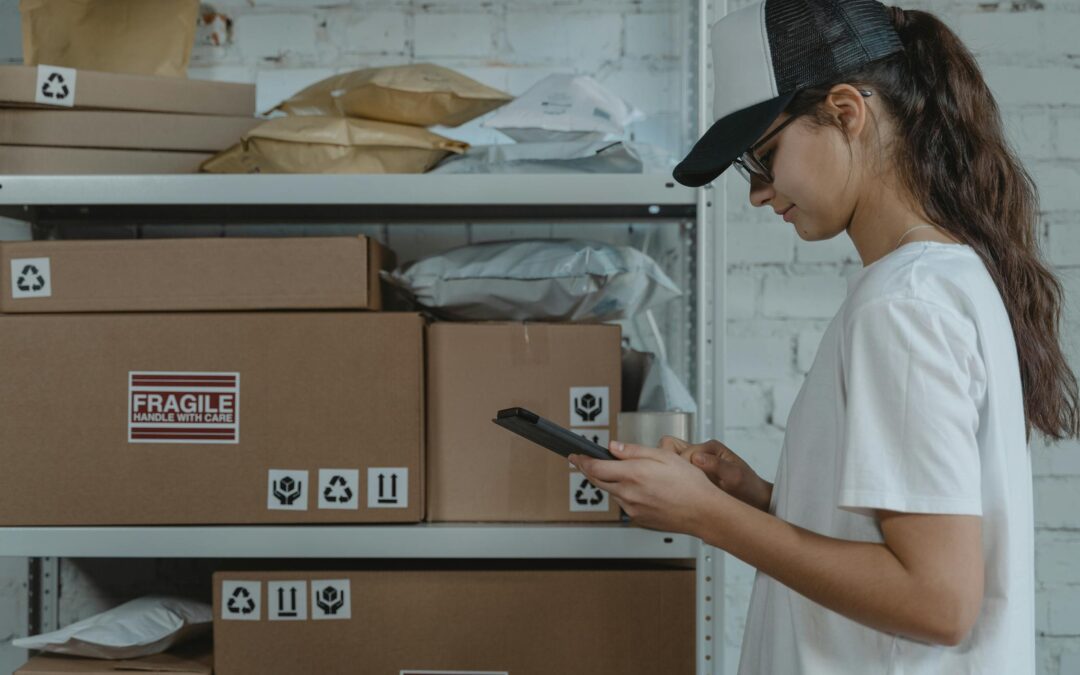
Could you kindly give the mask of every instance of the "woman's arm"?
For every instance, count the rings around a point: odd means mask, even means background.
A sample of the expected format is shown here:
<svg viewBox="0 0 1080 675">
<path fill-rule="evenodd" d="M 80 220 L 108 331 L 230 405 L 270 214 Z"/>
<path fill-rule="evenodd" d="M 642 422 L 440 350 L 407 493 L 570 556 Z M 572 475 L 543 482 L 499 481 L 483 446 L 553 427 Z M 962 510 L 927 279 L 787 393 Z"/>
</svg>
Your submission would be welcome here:
<svg viewBox="0 0 1080 675">
<path fill-rule="evenodd" d="M 974 625 L 981 608 L 984 573 L 981 540 L 981 518 L 976 516 L 931 515 L 878 512 L 885 544 L 848 541 L 826 537 L 794 525 L 723 494 L 714 494 L 694 534 L 708 543 L 726 551 L 820 605 L 877 630 L 950 647 L 959 644 Z"/>
</svg>

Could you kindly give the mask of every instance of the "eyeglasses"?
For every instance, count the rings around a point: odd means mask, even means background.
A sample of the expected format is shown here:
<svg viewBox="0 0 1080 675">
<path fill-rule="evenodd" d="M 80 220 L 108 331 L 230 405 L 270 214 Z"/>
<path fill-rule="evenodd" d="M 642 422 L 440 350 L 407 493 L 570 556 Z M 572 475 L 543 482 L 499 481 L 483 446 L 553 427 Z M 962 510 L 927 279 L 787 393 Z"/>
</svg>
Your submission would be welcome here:
<svg viewBox="0 0 1080 675">
<path fill-rule="evenodd" d="M 736 169 L 747 181 L 752 183 L 752 178 L 756 177 L 764 183 L 771 184 L 774 178 L 767 160 L 771 158 L 771 154 L 764 159 L 757 156 L 756 151 L 774 137 L 799 116 L 791 116 L 735 159 L 733 163 Z M 868 90 L 858 90 L 863 97 L 870 97 L 873 93 Z"/>
</svg>

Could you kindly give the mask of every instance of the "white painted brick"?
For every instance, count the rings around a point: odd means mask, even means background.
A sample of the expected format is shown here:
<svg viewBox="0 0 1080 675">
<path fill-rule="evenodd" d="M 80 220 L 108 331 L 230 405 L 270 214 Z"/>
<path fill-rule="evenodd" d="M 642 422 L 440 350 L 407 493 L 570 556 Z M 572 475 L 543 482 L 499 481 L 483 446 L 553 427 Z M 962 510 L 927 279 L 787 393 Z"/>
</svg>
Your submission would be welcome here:
<svg viewBox="0 0 1080 675">
<path fill-rule="evenodd" d="M 288 69 L 280 68 L 278 69 L 260 69 L 256 76 L 256 110 L 260 113 L 264 113 L 306 87 L 334 74 L 334 70 L 327 68 Z"/>
<path fill-rule="evenodd" d="M 1080 650 L 1070 650 L 1062 653 L 1060 657 L 1060 667 L 1058 671 L 1058 675 L 1072 675 L 1080 672 Z"/>
<path fill-rule="evenodd" d="M 630 14 L 625 17 L 625 52 L 627 56 L 650 58 L 675 58 L 678 50 L 675 15 L 670 13 L 660 14 Z"/>
<path fill-rule="evenodd" d="M 1039 162 L 1028 165 L 1039 190 L 1041 210 L 1045 212 L 1062 211 L 1080 211 L 1080 204 L 1077 200 L 1077 196 L 1080 191 L 1080 166 L 1076 163 L 1068 164 Z"/>
<path fill-rule="evenodd" d="M 1080 33 L 1080 16 L 1074 12 L 1039 11 L 1035 12 L 987 12 L 964 14 L 950 17 L 948 23 L 978 58 L 990 57 L 1000 60 L 1026 54 L 1042 55 L 1060 58 L 1065 55 L 1080 53 L 1075 36 Z"/>
<path fill-rule="evenodd" d="M 799 276 L 770 276 L 765 279 L 762 306 L 762 314 L 767 317 L 790 318 L 831 318 L 836 312 L 845 298 L 847 286 L 844 278 L 836 275 L 801 275 Z"/>
<path fill-rule="evenodd" d="M 1054 590 L 1049 599 L 1049 634 L 1061 636 L 1080 636 L 1080 588 L 1060 588 Z"/>
<path fill-rule="evenodd" d="M 1071 475 L 1080 476 L 1080 441 L 1075 440 L 1066 440 L 1052 445 L 1041 436 L 1037 434 L 1032 439 L 1031 445 L 1033 472 L 1036 475 Z"/>
<path fill-rule="evenodd" d="M 296 13 L 280 14 L 246 14 L 235 17 L 233 27 L 233 42 L 246 59 L 260 59 L 280 57 L 287 53 L 314 55 L 317 51 L 316 36 L 317 24 L 314 16 Z"/>
<path fill-rule="evenodd" d="M 187 73 L 189 79 L 244 83 L 255 83 L 257 68 L 252 65 L 226 65 L 214 64 L 216 65 L 194 66 L 189 67 Z"/>
<path fill-rule="evenodd" d="M 761 388 L 752 385 L 737 384 L 729 385 L 725 393 L 725 425 L 730 428 L 756 427 L 765 423 L 767 418 L 767 407 Z"/>
<path fill-rule="evenodd" d="M 1040 477 L 1034 479 L 1035 522 L 1038 527 L 1066 528 L 1080 528 L 1080 477 Z"/>
<path fill-rule="evenodd" d="M 364 11 L 358 10 L 330 18 L 327 28 L 331 41 L 345 53 L 367 54 L 372 53 L 395 54 L 405 54 L 408 50 L 406 22 L 406 13 L 394 11 Z"/>
<path fill-rule="evenodd" d="M 774 427 L 766 426 L 757 428 L 735 429 L 726 430 L 724 438 L 720 440 L 741 458 L 748 463 L 755 472 L 766 481 L 774 482 L 784 438 L 784 432 Z"/>
<path fill-rule="evenodd" d="M 799 372 L 805 373 L 809 371 L 816 356 L 824 332 L 812 329 L 808 329 L 799 332 L 797 340 L 797 360 L 796 364 Z"/>
<path fill-rule="evenodd" d="M 786 429 L 789 414 L 796 397 L 801 389 L 802 383 L 801 382 L 794 382 L 778 383 L 773 386 L 772 393 L 772 406 L 771 423 L 778 427 Z"/>
<path fill-rule="evenodd" d="M 679 76 L 677 72 L 669 68 L 653 68 L 629 65 L 624 67 L 595 74 L 597 81 L 649 116 L 678 109 L 678 100 L 675 95 L 678 90 Z"/>
<path fill-rule="evenodd" d="M 1005 132 L 1010 144 L 1022 158 L 1048 158 L 1056 155 L 1053 140 L 1053 124 L 1050 114 L 1042 112 L 1031 112 L 1010 110 L 1003 113 L 1002 119 Z"/>
<path fill-rule="evenodd" d="M 1058 157 L 1074 159 L 1080 159 L 1080 116 L 1073 114 L 1062 113 L 1057 119 L 1057 137 L 1055 145 Z"/>
<path fill-rule="evenodd" d="M 1038 67 L 1006 66 L 990 66 L 983 69 L 985 78 L 997 101 L 1001 105 L 1080 105 L 1080 69 L 1054 66 Z"/>
<path fill-rule="evenodd" d="M 1073 223 L 1051 223 L 1048 228 L 1048 238 L 1043 250 L 1050 263 L 1056 265 L 1069 266 L 1080 265 L 1080 222 Z"/>
<path fill-rule="evenodd" d="M 791 375 L 791 365 L 793 354 L 792 342 L 789 338 L 777 337 L 729 337 L 727 344 L 727 375 L 732 378 L 761 379 L 776 379 Z"/>
<path fill-rule="evenodd" d="M 1080 570 L 1077 565 L 1080 561 L 1080 534 L 1064 532 L 1055 533 L 1038 537 L 1035 553 L 1036 567 L 1036 575 L 1040 582 L 1046 584 L 1077 584 L 1080 580 Z"/>
<path fill-rule="evenodd" d="M 736 264 L 791 263 L 794 257 L 794 240 L 796 236 L 792 229 L 778 227 L 774 224 L 768 224 L 729 222 L 726 241 L 728 263 Z"/>
<path fill-rule="evenodd" d="M 465 13 L 461 14 L 422 12 L 416 15 L 414 21 L 414 54 L 419 59 L 436 59 L 442 57 L 486 57 L 492 55 L 495 50 L 496 17 L 486 13 Z"/>
<path fill-rule="evenodd" d="M 553 11 L 538 12 L 512 12 L 507 17 L 507 39 L 511 58 L 518 62 L 549 61 L 589 69 L 603 62 L 617 60 L 621 54 L 622 16 L 615 13 L 593 14 L 569 14 Z"/>
<path fill-rule="evenodd" d="M 726 311 L 728 320 L 751 318 L 755 314 L 761 283 L 759 278 L 755 275 L 736 272 L 730 272 L 727 278 L 726 297 Z"/>
<path fill-rule="evenodd" d="M 849 236 L 844 232 L 827 240 L 809 241 L 804 240 L 796 234 L 795 239 L 795 261 L 805 263 L 836 263 L 859 262 L 860 258 Z"/>
<path fill-rule="evenodd" d="M 1045 635 L 1049 630 L 1049 593 L 1045 589 L 1037 588 L 1035 594 L 1035 615 L 1036 633 L 1039 635 Z"/>
</svg>

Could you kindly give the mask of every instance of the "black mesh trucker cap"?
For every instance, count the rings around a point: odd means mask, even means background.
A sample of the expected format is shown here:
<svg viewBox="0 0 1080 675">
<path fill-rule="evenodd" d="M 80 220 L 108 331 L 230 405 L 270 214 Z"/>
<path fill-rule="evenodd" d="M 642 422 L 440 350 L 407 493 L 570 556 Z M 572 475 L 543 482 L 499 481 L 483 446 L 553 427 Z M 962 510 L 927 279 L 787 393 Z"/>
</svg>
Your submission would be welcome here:
<svg viewBox="0 0 1080 675">
<path fill-rule="evenodd" d="M 875 0 L 763 0 L 727 15 L 711 27 L 714 81 L 714 123 L 674 171 L 674 178 L 685 186 L 696 187 L 709 183 L 725 170 L 766 131 L 800 90 L 827 82 L 869 63 L 904 49 L 883 4 Z"/>
</svg>

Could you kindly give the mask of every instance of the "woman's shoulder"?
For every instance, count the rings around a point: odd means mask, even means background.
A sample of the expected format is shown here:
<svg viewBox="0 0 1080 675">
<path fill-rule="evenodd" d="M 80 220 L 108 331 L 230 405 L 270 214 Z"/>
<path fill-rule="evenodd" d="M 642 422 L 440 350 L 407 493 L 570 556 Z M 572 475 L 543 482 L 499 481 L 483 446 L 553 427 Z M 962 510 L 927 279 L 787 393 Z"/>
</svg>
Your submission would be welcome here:
<svg viewBox="0 0 1080 675">
<path fill-rule="evenodd" d="M 857 271 L 848 279 L 849 289 L 843 312 L 849 318 L 857 315 L 868 306 L 889 303 L 911 307 L 930 312 L 952 313 L 971 322 L 985 305 L 1000 305 L 1001 298 L 993 281 L 975 250 L 966 244 L 952 244 L 930 241 L 919 241 L 906 244 L 868 266 Z"/>
</svg>

